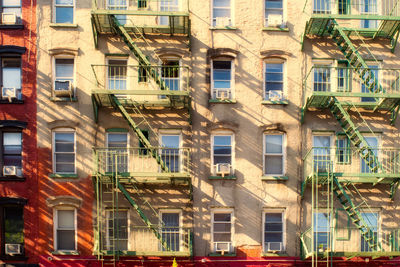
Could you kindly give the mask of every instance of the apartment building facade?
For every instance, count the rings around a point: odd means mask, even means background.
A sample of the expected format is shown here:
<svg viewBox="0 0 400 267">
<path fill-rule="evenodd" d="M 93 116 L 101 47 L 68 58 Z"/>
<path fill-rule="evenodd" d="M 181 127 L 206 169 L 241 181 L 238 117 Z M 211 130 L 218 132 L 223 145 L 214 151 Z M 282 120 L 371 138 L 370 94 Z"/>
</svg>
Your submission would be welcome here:
<svg viewBox="0 0 400 267">
<path fill-rule="evenodd" d="M 187 0 L 133 1 L 115 0 L 74 1 L 45 0 L 38 3 L 38 86 L 38 154 L 40 234 L 38 252 L 43 266 L 97 266 L 105 263 L 123 266 L 171 266 L 174 258 L 180 266 L 308 266 L 322 264 L 355 265 L 366 262 L 372 266 L 395 266 L 399 255 L 397 213 L 399 175 L 397 146 L 398 138 L 398 52 L 395 48 L 400 27 L 397 1 L 346 1 L 314 0 L 294 4 L 284 0 L 249 1 L 213 0 L 204 2 Z"/>
</svg>

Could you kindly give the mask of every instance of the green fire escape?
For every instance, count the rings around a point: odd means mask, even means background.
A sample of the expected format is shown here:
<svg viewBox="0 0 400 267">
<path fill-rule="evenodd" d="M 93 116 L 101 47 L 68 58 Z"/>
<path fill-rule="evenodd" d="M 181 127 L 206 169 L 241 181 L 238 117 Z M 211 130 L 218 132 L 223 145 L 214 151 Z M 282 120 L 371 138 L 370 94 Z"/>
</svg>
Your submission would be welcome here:
<svg viewBox="0 0 400 267">
<path fill-rule="evenodd" d="M 307 185 L 311 185 L 312 226 L 301 235 L 303 258 L 312 258 L 313 264 L 318 265 L 318 261 L 322 256 L 328 264 L 331 257 L 341 254 L 349 257 L 360 256 L 399 256 L 400 252 L 397 245 L 384 248 L 371 223 L 361 213 L 366 210 L 370 210 L 368 203 L 357 188 L 355 184 L 389 184 L 391 198 L 399 184 L 400 173 L 399 166 L 400 151 L 396 149 L 383 152 L 376 148 L 370 146 L 360 130 L 360 121 L 364 123 L 363 127 L 372 131 L 358 110 L 363 109 L 369 112 L 382 111 L 390 113 L 390 123 L 394 124 L 399 111 L 400 101 L 400 89 L 399 85 L 400 69 L 373 69 L 365 57 L 376 59 L 364 41 L 377 39 L 386 41 L 392 52 L 394 52 L 400 30 L 400 3 L 396 1 L 383 1 L 382 6 L 377 5 L 375 1 L 331 0 L 307 0 L 304 11 L 312 9 L 310 17 L 306 24 L 302 42 L 302 50 L 309 40 L 314 43 L 329 37 L 343 56 L 341 60 L 346 67 L 336 69 L 323 66 L 314 66 L 306 76 L 304 82 L 304 98 L 302 110 L 302 123 L 308 110 L 329 110 L 340 126 L 349 144 L 344 148 L 312 148 L 304 158 L 304 177 L 301 193 L 304 198 Z M 336 248 L 334 244 L 335 227 L 333 223 L 335 199 L 339 202 L 351 225 L 357 230 L 363 241 L 363 252 L 346 253 L 346 249 Z M 353 164 L 357 161 L 362 162 L 364 170 L 357 173 L 349 168 L 345 170 L 344 166 Z M 398 241 L 398 230 L 387 233 L 388 243 Z M 364 90 L 356 92 L 350 84 L 353 78 Z M 327 233 L 325 243 L 317 241 L 318 231 Z M 385 81 L 378 76 L 378 70 L 385 73 Z M 330 71 L 334 69 L 338 76 L 333 78 Z M 359 98 L 366 100 L 359 102 L 353 100 Z M 318 70 L 320 74 L 323 78 L 318 81 Z M 328 222 L 322 226 L 317 223 Z M 327 217 L 318 219 L 318 215 Z M 353 192 L 358 192 L 357 198 Z"/>
<path fill-rule="evenodd" d="M 139 1 L 142 6 L 136 10 L 128 10 L 122 7 L 107 7 L 107 3 L 94 1 L 91 19 L 94 39 L 96 48 L 104 36 L 111 35 L 116 36 L 124 42 L 138 62 L 137 66 L 125 66 L 91 65 L 97 81 L 97 87 L 92 92 L 92 101 L 96 123 L 101 109 L 112 109 L 121 114 L 136 135 L 141 146 L 133 150 L 127 149 L 94 149 L 94 171 L 93 178 L 96 190 L 97 204 L 97 226 L 94 231 L 96 240 L 95 253 L 100 256 L 112 256 L 117 259 L 122 255 L 138 255 L 137 252 L 124 252 L 118 247 L 119 237 L 119 222 L 118 218 L 120 196 L 124 197 L 136 211 L 145 226 L 147 232 L 151 232 L 158 241 L 158 247 L 159 255 L 180 256 L 190 256 L 192 247 L 192 234 L 189 229 L 180 229 L 180 243 L 187 243 L 187 250 L 183 252 L 174 250 L 171 246 L 175 243 L 165 239 L 173 234 L 166 234 L 160 222 L 152 223 L 142 206 L 153 212 L 153 216 L 159 216 L 149 202 L 143 199 L 138 185 L 149 184 L 168 184 L 186 187 L 191 199 L 190 158 L 189 150 L 182 148 L 177 149 L 160 147 L 152 145 L 149 139 L 149 134 L 157 135 L 146 117 L 144 109 L 164 110 L 163 108 L 186 110 L 190 121 L 190 100 L 189 91 L 184 89 L 178 90 L 170 88 L 170 83 L 165 74 L 167 70 L 171 73 L 182 72 L 182 69 L 169 69 L 151 64 L 151 60 L 142 50 L 137 43 L 138 38 L 142 40 L 148 35 L 190 36 L 190 24 L 188 12 L 176 11 L 151 11 L 147 8 L 153 1 Z M 102 81 L 98 69 L 104 72 L 119 72 L 120 76 L 114 79 L 119 83 L 122 78 L 126 79 L 127 68 L 133 68 L 135 73 L 139 75 L 138 79 L 153 84 L 156 90 L 147 90 L 135 88 L 107 88 L 107 81 Z M 131 158 L 138 159 L 143 164 L 154 163 L 153 171 L 142 169 L 131 170 Z M 104 240 L 106 235 L 114 236 L 113 243 L 106 250 Z M 104 223 L 104 213 L 107 205 L 112 220 Z M 146 17 L 152 17 L 165 22 L 146 25 L 146 21 L 151 21 Z M 179 157 L 179 170 L 171 163 Z M 140 162 L 132 162 L 136 167 Z"/>
</svg>

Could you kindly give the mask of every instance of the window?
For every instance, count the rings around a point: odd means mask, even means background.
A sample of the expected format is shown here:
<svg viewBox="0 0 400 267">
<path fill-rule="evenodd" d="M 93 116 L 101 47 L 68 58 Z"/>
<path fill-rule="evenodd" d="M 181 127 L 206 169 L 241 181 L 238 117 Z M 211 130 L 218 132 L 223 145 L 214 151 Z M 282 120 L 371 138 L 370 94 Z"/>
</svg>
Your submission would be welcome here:
<svg viewBox="0 0 400 267">
<path fill-rule="evenodd" d="M 265 141 L 264 146 L 264 175 L 284 175 L 285 166 L 285 148 L 284 150 L 285 144 L 285 135 L 281 134 L 264 134 Z"/>
<path fill-rule="evenodd" d="M 127 60 L 125 59 L 120 60 L 114 59 L 109 59 L 108 62 L 108 89 L 111 90 L 126 90 L 127 88 Z"/>
<path fill-rule="evenodd" d="M 364 138 L 367 143 L 369 147 L 369 149 L 368 150 L 364 150 L 360 152 L 362 156 L 361 159 L 361 173 L 377 173 L 379 170 L 378 165 L 379 167 L 379 156 L 378 149 L 379 141 L 377 137 L 373 136 L 364 136 Z"/>
<path fill-rule="evenodd" d="M 212 15 L 212 26 L 215 27 L 221 27 L 232 26 L 233 24 L 231 10 L 231 0 L 213 0 Z"/>
<path fill-rule="evenodd" d="M 71 209 L 55 209 L 54 225 L 55 237 L 54 235 L 55 244 L 54 246 L 56 251 L 76 251 L 76 227 L 77 223 L 76 218 L 76 210 L 71 208 Z"/>
<path fill-rule="evenodd" d="M 2 164 L 3 176 L 17 176 L 21 177 L 23 175 L 22 168 L 22 132 L 3 132 L 2 135 L 3 135 L 2 142 L 3 146 L 2 153 Z"/>
<path fill-rule="evenodd" d="M 263 230 L 264 234 L 263 238 L 264 242 L 264 252 L 273 251 L 284 251 L 284 213 L 281 211 L 269 211 L 264 213 L 264 228 Z"/>
<path fill-rule="evenodd" d="M 114 132 L 112 133 L 107 133 L 108 161 L 108 172 L 128 172 L 129 156 L 129 152 L 127 148 L 128 146 L 128 133 L 118 133 Z"/>
<path fill-rule="evenodd" d="M 375 251 L 379 242 L 379 213 L 377 212 L 361 212 L 361 216 L 363 220 L 368 228 L 369 231 L 365 231 L 368 229 L 363 228 L 366 233 L 365 232 L 365 236 L 361 235 L 361 250 L 362 252 L 366 252 Z"/>
<path fill-rule="evenodd" d="M 368 65 L 368 67 L 370 71 L 367 71 L 364 75 L 364 80 L 368 80 L 367 85 L 361 80 L 360 82 L 361 84 L 361 93 L 371 93 L 378 92 L 380 91 L 379 86 L 380 86 L 379 75 L 379 66 L 375 65 Z M 361 102 L 374 102 L 377 100 L 373 97 L 361 97 Z M 372 78 L 370 80 L 369 76 L 370 77 Z"/>
<path fill-rule="evenodd" d="M 54 22 L 57 23 L 73 24 L 74 22 L 74 0 L 53 0 L 55 1 L 55 5 L 54 7 L 55 11 Z"/>
<path fill-rule="evenodd" d="M 265 83 L 264 85 L 265 91 L 264 98 L 265 100 L 278 101 L 283 100 L 284 96 L 283 97 L 284 87 L 284 63 L 278 60 L 273 61 L 269 61 L 264 64 L 265 70 L 264 79 Z"/>
<path fill-rule="evenodd" d="M 317 65 L 319 66 L 314 66 L 314 72 L 313 79 L 314 77 L 313 83 L 314 91 L 319 92 L 330 92 L 331 90 L 331 70 L 330 66 L 325 66 Z"/>
<path fill-rule="evenodd" d="M 161 75 L 162 79 L 169 90 L 178 91 L 180 90 L 180 64 L 179 60 L 164 60 L 162 63 L 161 71 Z"/>
<path fill-rule="evenodd" d="M 54 92 L 56 96 L 71 96 L 73 95 L 74 75 L 74 59 L 72 58 L 55 58 L 54 61 L 55 67 L 54 88 Z"/>
<path fill-rule="evenodd" d="M 337 73 L 338 78 L 337 79 L 338 92 L 350 92 L 351 90 L 351 69 L 348 68 L 348 64 L 339 62 L 338 64 Z"/>
<path fill-rule="evenodd" d="M 107 0 L 107 8 L 110 10 L 127 10 L 128 8 L 129 1 L 127 0 Z M 118 21 L 121 25 L 125 25 L 127 22 L 127 16 L 125 15 L 118 15 L 114 16 L 116 17 Z"/>
<path fill-rule="evenodd" d="M 2 0 L 2 6 L 1 4 L 2 12 L 2 24 L 22 24 L 22 21 L 21 17 L 22 15 L 21 0 Z"/>
<path fill-rule="evenodd" d="M 285 26 L 284 23 L 283 0 L 265 0 L 265 26 L 268 27 L 281 27 Z"/>
<path fill-rule="evenodd" d="M 164 240 L 168 247 L 170 251 L 180 251 L 181 236 L 180 231 L 180 221 L 181 215 L 179 211 L 169 211 L 165 210 L 167 211 L 161 211 L 161 216 L 160 216 L 162 221 L 161 223 L 162 227 L 161 229 L 162 239 Z M 167 250 L 165 248 L 161 246 L 161 247 L 163 251 Z"/>
<path fill-rule="evenodd" d="M 377 0 L 362 0 L 360 4 L 360 14 L 363 15 L 378 15 L 378 5 Z M 368 19 L 364 20 L 361 20 L 361 28 L 374 28 L 374 29 L 378 28 L 378 20 L 373 20 Z"/>
<path fill-rule="evenodd" d="M 233 252 L 233 234 L 234 230 L 233 223 L 233 210 L 214 210 L 211 215 L 212 217 L 212 227 L 211 231 L 212 245 L 212 251 L 223 254 L 224 253 L 229 253 Z"/>
<path fill-rule="evenodd" d="M 212 136 L 212 174 L 222 176 L 229 175 L 233 175 L 233 135 L 230 133 L 225 133 L 221 132 Z"/>
<path fill-rule="evenodd" d="M 107 213 L 107 243 L 106 241 L 107 248 L 105 249 L 116 251 L 124 250 L 128 250 L 128 240 L 129 232 L 128 234 L 129 229 L 128 224 L 128 210 L 108 210 Z"/>
<path fill-rule="evenodd" d="M 316 135 L 314 136 L 313 137 L 313 151 L 314 167 L 314 171 L 325 173 L 328 172 L 328 166 L 330 166 L 331 160 L 331 149 L 330 151 L 331 143 L 331 136 L 323 135 Z"/>
<path fill-rule="evenodd" d="M 339 135 L 341 136 L 337 136 L 337 150 L 336 154 L 337 158 L 337 163 L 342 164 L 347 164 L 351 163 L 351 153 L 350 142 L 346 135 Z"/>
<path fill-rule="evenodd" d="M 53 132 L 53 171 L 56 173 L 66 174 L 71 173 L 76 173 L 75 160 L 75 154 L 76 150 L 75 145 L 75 131 L 71 129 L 60 129 Z"/>
<path fill-rule="evenodd" d="M 180 145 L 181 139 L 180 135 L 170 134 L 163 134 L 160 136 L 161 140 L 161 158 L 164 163 L 168 169 L 169 172 L 180 172 Z"/>
<path fill-rule="evenodd" d="M 141 9 L 147 8 L 147 0 L 138 0 L 138 8 Z"/>
<path fill-rule="evenodd" d="M 23 210 L 23 206 L 10 205 L 5 206 L 0 206 L 0 221 L 1 237 L 2 243 L 0 246 L 5 248 L 7 246 L 11 251 L 11 252 L 15 252 L 15 256 L 24 254 L 24 229 Z M 7 253 L 6 248 L 4 251 L 0 251 L 0 255 L 4 253 L 9 255 L 12 253 Z"/>
<path fill-rule="evenodd" d="M 21 83 L 22 79 L 21 68 L 21 57 L 4 57 L 0 60 L 2 60 L 2 92 L 3 98 L 7 98 L 9 95 L 11 99 L 15 97 L 19 100 L 22 100 L 22 88 Z"/>
<path fill-rule="evenodd" d="M 139 146 L 140 152 L 139 150 L 139 155 L 143 155 L 143 156 L 148 154 L 149 151 L 148 150 L 145 146 L 145 144 L 141 141 L 139 139 Z M 149 131 L 147 130 L 142 130 L 141 129 L 142 133 L 147 140 L 149 139 Z"/>
<path fill-rule="evenodd" d="M 329 213 L 319 212 L 313 214 L 314 225 L 313 230 L 314 228 L 314 249 L 318 252 L 323 252 L 329 249 L 330 249 L 331 238 L 330 229 L 330 219 Z"/>
<path fill-rule="evenodd" d="M 180 10 L 179 5 L 179 0 L 160 0 L 160 11 L 163 12 L 176 12 Z M 160 16 L 159 19 L 159 24 L 162 25 L 169 25 L 172 19 L 172 25 L 179 25 L 182 23 L 179 23 L 179 17 Z"/>
<path fill-rule="evenodd" d="M 233 99 L 232 88 L 233 83 L 232 79 L 233 75 L 233 71 L 232 61 L 228 60 L 214 60 L 212 63 L 212 77 L 211 75 L 212 83 L 212 98 L 220 100 L 229 99 Z"/>
<path fill-rule="evenodd" d="M 313 13 L 316 14 L 330 14 L 331 12 L 331 0 L 313 0 Z"/>
</svg>

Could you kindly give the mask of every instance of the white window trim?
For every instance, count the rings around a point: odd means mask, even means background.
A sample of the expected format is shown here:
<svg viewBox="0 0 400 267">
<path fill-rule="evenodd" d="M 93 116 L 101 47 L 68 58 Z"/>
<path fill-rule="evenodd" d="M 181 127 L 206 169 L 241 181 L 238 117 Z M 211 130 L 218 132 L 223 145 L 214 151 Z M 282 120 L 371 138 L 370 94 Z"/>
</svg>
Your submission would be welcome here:
<svg viewBox="0 0 400 267">
<path fill-rule="evenodd" d="M 106 135 L 106 146 L 108 150 L 109 148 L 109 135 L 112 134 L 126 134 L 127 138 L 127 143 L 125 148 L 127 153 L 127 170 L 129 173 L 130 165 L 130 156 L 131 152 L 133 154 L 140 151 L 136 150 L 138 151 L 133 151 L 129 149 L 130 145 L 130 137 L 129 132 L 107 132 Z"/>
<path fill-rule="evenodd" d="M 177 172 L 182 172 L 183 168 L 183 164 L 182 147 L 183 142 L 182 137 L 182 133 L 180 130 L 168 129 L 163 129 L 159 131 L 159 146 L 161 149 L 162 145 L 162 137 L 165 136 L 178 136 L 179 138 L 179 151 L 178 149 L 179 157 L 179 171 Z M 160 151 L 160 156 L 162 152 L 163 151 Z"/>
<path fill-rule="evenodd" d="M 263 68 L 263 99 L 267 101 L 271 101 L 269 100 L 271 99 L 267 98 L 266 89 L 266 64 L 275 64 L 279 63 L 283 64 L 283 86 L 282 95 L 283 99 L 281 100 L 285 100 L 288 99 L 287 94 L 287 65 L 286 60 L 282 59 L 276 59 L 270 58 L 265 60 L 264 59 Z"/>
<path fill-rule="evenodd" d="M 54 56 L 52 60 L 52 74 L 53 72 L 52 79 L 52 91 L 54 94 L 55 90 L 55 82 L 57 77 L 56 76 L 56 59 L 72 59 L 74 60 L 73 69 L 73 77 L 72 88 L 73 96 L 77 95 L 76 94 L 76 60 L 75 56 L 69 55 L 61 55 L 63 54 L 55 56 Z"/>
<path fill-rule="evenodd" d="M 284 176 L 286 173 L 286 160 L 287 154 L 286 156 L 287 145 L 287 141 L 286 134 L 284 133 L 264 133 L 263 136 L 263 175 L 266 176 Z M 271 153 L 273 154 L 267 154 L 266 151 L 266 136 L 269 135 L 278 135 L 282 136 L 282 158 L 283 162 L 282 167 L 282 173 L 280 174 L 266 174 L 265 168 L 266 166 L 265 157 L 268 155 L 279 155 L 277 154 Z"/>
<path fill-rule="evenodd" d="M 126 211 L 127 213 L 127 248 L 129 252 L 131 246 L 130 241 L 130 234 L 131 230 L 130 228 L 131 224 L 130 217 L 130 209 L 128 208 L 118 208 L 118 211 Z M 109 221 L 111 212 L 113 212 L 113 209 L 111 208 L 106 208 L 105 213 L 106 213 L 105 218 L 106 216 L 106 239 L 105 241 L 107 250 L 109 249 L 111 245 L 110 242 L 109 230 L 108 221 Z"/>
<path fill-rule="evenodd" d="M 374 155 L 379 159 L 377 160 L 382 159 L 382 157 L 381 153 L 383 152 L 381 148 L 382 140 L 381 135 L 372 133 L 365 133 L 361 132 L 361 134 L 364 138 L 368 137 L 372 137 L 377 139 L 377 145 L 376 149 L 377 151 L 377 155 Z M 360 155 L 360 163 L 359 167 L 360 169 L 360 173 L 364 173 L 368 174 L 370 172 L 363 172 L 363 168 L 362 167 L 363 161 Z M 379 172 L 379 168 L 378 171 L 376 172 Z"/>
<path fill-rule="evenodd" d="M 56 251 L 60 251 L 73 252 L 77 251 L 78 236 L 77 231 L 78 233 L 77 220 L 77 209 L 72 207 L 66 206 L 60 206 L 58 207 L 53 209 L 53 228 L 54 246 L 54 250 Z M 73 250 L 59 250 L 58 247 L 57 233 L 58 227 L 58 211 L 60 210 L 73 210 L 74 212 L 74 221 L 75 241 L 75 249 Z"/>
<path fill-rule="evenodd" d="M 73 10 L 73 19 L 72 23 L 57 23 L 56 20 L 57 15 L 56 12 L 56 7 L 71 7 L 71 5 L 56 5 L 56 0 L 52 0 L 53 16 L 52 21 L 53 23 L 62 24 L 74 24 L 75 22 L 76 8 L 76 4 L 75 0 L 73 0 L 72 6 Z"/>
<path fill-rule="evenodd" d="M 225 208 L 215 208 L 211 210 L 211 250 L 214 254 L 216 252 L 214 248 L 214 214 L 223 213 L 230 213 L 231 215 L 231 239 L 230 244 L 231 242 L 230 251 L 227 253 L 233 253 L 235 250 L 235 242 L 234 238 L 235 234 L 234 229 L 235 231 L 235 223 L 234 210 L 230 208 L 231 209 Z"/>
<path fill-rule="evenodd" d="M 278 28 L 283 28 L 287 27 L 287 15 L 286 0 L 282 0 L 282 25 Z M 263 3 L 263 10 L 264 24 L 263 22 L 264 27 L 272 27 L 267 25 L 266 8 L 266 0 L 264 0 Z"/>
<path fill-rule="evenodd" d="M 56 156 L 55 145 L 55 133 L 73 133 L 74 135 L 74 170 L 73 174 L 74 174 L 78 173 L 76 172 L 77 166 L 76 167 L 77 157 L 77 152 L 76 147 L 77 149 L 76 142 L 76 130 L 71 128 L 57 128 L 52 131 L 52 159 L 53 165 L 52 163 L 53 173 L 62 174 L 70 174 L 70 172 L 56 172 L 56 161 L 55 154 Z"/>
<path fill-rule="evenodd" d="M 110 79 L 109 73 L 110 65 L 109 61 L 112 60 L 117 60 L 126 61 L 126 68 L 127 66 L 126 75 L 126 88 L 125 90 L 129 90 L 130 86 L 129 71 L 129 59 L 126 57 L 107 57 L 106 60 L 106 65 L 107 65 L 105 73 L 106 76 L 105 79 L 106 82 L 105 87 L 106 90 L 110 90 L 109 85 L 109 77 Z M 127 95 L 118 95 L 118 97 L 124 98 Z M 123 90 L 119 89 L 122 91 L 124 91 Z"/>
<path fill-rule="evenodd" d="M 184 246 L 183 241 L 183 221 L 182 210 L 180 209 L 159 209 L 159 224 L 161 229 L 160 230 L 162 230 L 162 214 L 173 213 L 178 213 L 179 215 L 179 251 L 183 251 L 184 248 L 182 247 Z M 163 231 L 159 231 L 161 232 Z"/>
<path fill-rule="evenodd" d="M 311 222 L 313 230 L 312 236 L 315 233 L 328 233 L 330 234 L 330 238 L 332 241 L 332 246 L 331 251 L 334 251 L 335 247 L 336 233 L 336 231 L 332 231 L 332 230 L 336 225 L 337 224 L 336 219 L 336 211 L 334 210 L 332 210 L 332 214 L 331 215 L 332 217 L 330 222 L 328 222 L 332 224 L 330 225 L 328 225 L 328 232 L 316 232 L 316 227 L 314 224 L 314 214 L 323 213 L 329 214 L 330 212 L 331 211 L 326 208 L 319 208 L 319 212 L 317 213 L 313 213 L 311 217 L 312 217 Z M 314 246 L 314 250 L 318 250 L 318 248 Z"/>
<path fill-rule="evenodd" d="M 215 175 L 214 153 L 214 137 L 217 136 L 231 136 L 231 174 L 229 175 L 235 175 L 235 134 L 231 131 L 217 131 L 213 133 L 212 133 L 210 142 L 211 144 L 211 157 L 210 161 L 211 163 L 210 170 L 212 175 Z"/>
<path fill-rule="evenodd" d="M 211 61 L 211 65 L 210 67 L 211 73 L 210 77 L 211 77 L 211 86 L 210 98 L 214 100 L 217 100 L 217 98 L 214 98 L 213 94 L 214 90 L 214 77 L 213 70 L 214 72 L 213 62 L 216 61 L 230 61 L 231 63 L 231 72 L 230 89 L 230 93 L 231 97 L 228 99 L 232 100 L 235 99 L 235 61 L 236 60 L 224 57 L 223 57 L 219 58 L 216 58 Z"/>
<path fill-rule="evenodd" d="M 375 67 L 378 69 L 376 70 L 378 74 L 378 79 L 377 79 L 379 84 L 382 84 L 382 77 L 381 63 L 379 62 L 372 61 L 368 62 L 367 60 L 366 65 L 367 63 L 368 67 Z M 360 78 L 359 83 L 359 92 L 362 93 L 362 88 L 364 84 Z M 362 97 L 360 97 L 360 102 L 362 102 Z M 370 101 L 364 101 L 367 103 Z M 370 69 L 373 70 L 375 69 Z"/>
<path fill-rule="evenodd" d="M 183 84 L 184 80 L 182 76 L 183 75 L 182 66 L 182 58 L 177 56 L 164 56 L 158 61 L 158 65 L 160 66 L 159 72 L 160 70 L 160 76 L 162 79 L 161 74 L 161 70 L 164 61 L 178 61 L 178 66 L 179 84 L 179 90 L 177 91 L 184 91 L 184 89 Z"/>
<path fill-rule="evenodd" d="M 268 213 L 282 213 L 282 248 L 280 252 L 282 252 L 286 251 L 286 237 L 287 239 L 286 230 L 286 209 L 284 208 L 278 208 L 274 209 L 268 208 L 269 209 L 264 209 L 262 213 L 262 245 L 263 251 L 264 253 L 269 251 L 266 251 L 265 242 L 265 215 Z"/>
<path fill-rule="evenodd" d="M 378 227 L 377 231 L 378 235 L 378 243 L 382 242 L 383 232 L 381 226 L 382 228 L 382 222 L 383 218 L 382 213 L 382 209 L 378 208 L 372 208 L 366 209 L 361 208 L 360 210 L 360 214 L 365 213 L 377 213 L 378 215 L 378 221 L 377 219 Z M 361 251 L 361 233 L 359 236 L 359 251 Z"/>
<path fill-rule="evenodd" d="M 235 14 L 234 1 L 236 0 L 230 0 L 230 18 L 229 16 L 230 21 L 230 25 L 225 25 L 222 27 L 235 27 L 235 19 L 234 21 Z M 210 2 L 211 8 L 211 24 L 210 22 L 211 28 L 217 27 L 216 28 L 220 27 L 215 24 L 214 26 L 214 0 L 211 0 L 211 4 Z"/>
</svg>

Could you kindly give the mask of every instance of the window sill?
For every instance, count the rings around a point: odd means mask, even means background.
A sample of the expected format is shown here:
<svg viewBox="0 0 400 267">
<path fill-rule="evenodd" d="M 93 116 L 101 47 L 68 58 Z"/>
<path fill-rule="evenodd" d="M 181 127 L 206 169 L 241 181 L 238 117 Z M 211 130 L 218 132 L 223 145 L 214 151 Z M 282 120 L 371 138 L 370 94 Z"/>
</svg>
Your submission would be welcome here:
<svg viewBox="0 0 400 267">
<path fill-rule="evenodd" d="M 288 180 L 288 176 L 276 176 L 270 175 L 272 176 L 263 175 L 261 178 L 262 181 L 284 181 Z"/>
<path fill-rule="evenodd" d="M 261 256 L 264 257 L 284 257 L 282 256 L 286 257 L 288 256 L 288 254 L 280 251 L 279 251 L 275 252 L 265 252 L 261 253 Z"/>
<path fill-rule="evenodd" d="M 219 253 L 209 253 L 209 256 L 212 257 L 236 257 L 236 253 L 227 253 L 223 255 Z"/>
<path fill-rule="evenodd" d="M 284 28 L 278 27 L 265 27 L 261 30 L 266 31 L 272 31 L 285 32 L 289 32 L 289 28 L 285 27 Z"/>
<path fill-rule="evenodd" d="M 24 25 L 22 24 L 0 24 L 0 29 L 9 29 L 18 30 L 22 30 L 24 29 Z"/>
<path fill-rule="evenodd" d="M 275 101 L 265 100 L 261 102 L 264 105 L 287 105 L 288 103 L 288 101 L 287 100 Z"/>
<path fill-rule="evenodd" d="M 223 177 L 221 176 L 209 176 L 208 179 L 213 180 L 236 180 L 236 176 L 234 175 L 230 175 L 228 176 Z"/>
<path fill-rule="evenodd" d="M 79 100 L 75 97 L 50 97 L 50 100 L 54 102 L 76 102 Z"/>
<path fill-rule="evenodd" d="M 54 251 L 50 253 L 53 255 L 79 255 L 81 254 L 77 251 Z"/>
<path fill-rule="evenodd" d="M 238 102 L 234 99 L 219 100 L 217 99 L 209 99 L 209 103 L 215 103 L 230 104 L 234 104 Z"/>
<path fill-rule="evenodd" d="M 236 30 L 239 28 L 232 26 L 224 26 L 222 27 L 211 27 L 208 29 L 213 30 Z"/>
<path fill-rule="evenodd" d="M 25 177 L 13 176 L 0 176 L 0 181 L 4 181 L 17 182 L 22 182 L 26 181 L 26 178 Z"/>
<path fill-rule="evenodd" d="M 57 28 L 78 28 L 78 25 L 77 24 L 63 23 L 50 23 L 50 27 Z"/>
<path fill-rule="evenodd" d="M 53 173 L 48 175 L 50 176 L 48 177 L 53 178 L 78 178 L 78 175 L 76 174 L 70 173 L 72 174 L 63 174 Z"/>
</svg>

